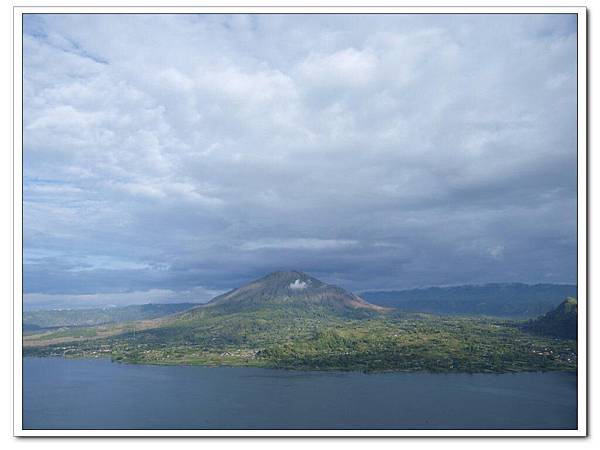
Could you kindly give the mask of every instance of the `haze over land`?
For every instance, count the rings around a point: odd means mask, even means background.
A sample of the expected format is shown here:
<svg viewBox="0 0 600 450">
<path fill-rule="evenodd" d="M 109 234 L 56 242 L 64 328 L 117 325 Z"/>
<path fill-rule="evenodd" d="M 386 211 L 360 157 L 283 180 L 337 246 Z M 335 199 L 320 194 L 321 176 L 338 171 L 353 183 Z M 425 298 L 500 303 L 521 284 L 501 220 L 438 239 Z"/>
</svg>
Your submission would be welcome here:
<svg viewBox="0 0 600 450">
<path fill-rule="evenodd" d="M 369 16 L 205 16 L 191 15 L 141 16 L 27 15 L 24 22 L 24 285 L 26 306 L 67 306 L 204 301 L 273 271 L 297 268 L 353 292 L 495 282 L 576 283 L 576 17 L 555 15 Z"/>
</svg>

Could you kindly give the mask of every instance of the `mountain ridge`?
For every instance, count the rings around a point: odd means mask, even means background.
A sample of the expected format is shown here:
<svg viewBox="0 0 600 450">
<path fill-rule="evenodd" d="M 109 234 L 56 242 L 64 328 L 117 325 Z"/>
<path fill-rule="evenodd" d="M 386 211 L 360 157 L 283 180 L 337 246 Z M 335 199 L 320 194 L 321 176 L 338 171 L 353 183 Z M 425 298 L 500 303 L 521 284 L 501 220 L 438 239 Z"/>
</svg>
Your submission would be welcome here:
<svg viewBox="0 0 600 450">
<path fill-rule="evenodd" d="M 346 310 L 361 310 L 378 313 L 384 312 L 390 309 L 369 303 L 362 298 L 337 286 L 328 284 L 301 271 L 293 270 L 289 271 L 276 271 L 218 296 L 206 303 L 193 309 L 197 310 L 203 308 L 223 308 L 227 310 L 252 310 L 271 307 L 299 307 L 324 306 L 339 312 Z"/>
<path fill-rule="evenodd" d="M 361 292 L 361 297 L 370 302 L 385 307 L 390 307 L 409 312 L 420 312 L 447 315 L 484 315 L 514 318 L 534 318 L 556 307 L 567 297 L 577 297 L 577 286 L 568 284 L 554 284 L 546 283 L 530 284 L 514 283 L 491 283 L 479 285 L 465 285 L 442 287 L 433 286 L 424 288 L 385 291 L 377 290 Z"/>
</svg>

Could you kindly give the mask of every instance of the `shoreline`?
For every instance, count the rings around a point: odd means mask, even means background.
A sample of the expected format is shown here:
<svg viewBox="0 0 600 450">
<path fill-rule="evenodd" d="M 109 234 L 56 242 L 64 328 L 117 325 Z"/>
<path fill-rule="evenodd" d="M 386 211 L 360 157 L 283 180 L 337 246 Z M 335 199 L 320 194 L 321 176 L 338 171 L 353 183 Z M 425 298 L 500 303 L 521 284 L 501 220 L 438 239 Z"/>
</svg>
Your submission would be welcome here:
<svg viewBox="0 0 600 450">
<path fill-rule="evenodd" d="M 349 369 L 336 367 L 328 368 L 288 367 L 270 365 L 254 364 L 229 364 L 225 363 L 217 364 L 207 364 L 152 362 L 144 362 L 118 361 L 109 356 L 102 357 L 96 357 L 78 356 L 70 357 L 54 355 L 50 356 L 43 356 L 23 355 L 21 359 L 47 359 L 80 360 L 92 361 L 97 360 L 105 360 L 118 365 L 138 366 L 161 367 L 195 367 L 218 368 L 244 368 L 265 369 L 283 371 L 309 373 L 360 373 L 369 375 L 372 374 L 420 374 L 445 375 L 454 374 L 477 375 L 502 375 L 528 373 L 565 373 L 578 375 L 578 368 L 569 369 L 565 368 L 533 369 L 496 371 L 492 370 L 471 371 L 451 370 L 426 370 L 394 369 L 378 369 L 366 370 L 357 368 L 353 369 Z"/>
</svg>

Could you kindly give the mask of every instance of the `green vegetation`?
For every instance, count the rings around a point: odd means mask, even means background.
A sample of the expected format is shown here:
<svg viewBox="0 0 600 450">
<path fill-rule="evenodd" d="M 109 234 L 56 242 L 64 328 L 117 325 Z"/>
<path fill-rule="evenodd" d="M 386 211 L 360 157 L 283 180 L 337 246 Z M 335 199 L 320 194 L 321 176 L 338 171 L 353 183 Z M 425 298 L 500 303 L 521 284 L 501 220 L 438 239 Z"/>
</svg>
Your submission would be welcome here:
<svg viewBox="0 0 600 450">
<path fill-rule="evenodd" d="M 258 311 L 253 313 L 241 313 L 222 315 L 206 314 L 187 324 L 179 321 L 157 328 L 133 332 L 132 328 L 122 334 L 105 338 L 74 341 L 45 346 L 39 345 L 25 348 L 25 355 L 86 357 L 109 356 L 116 361 L 132 363 L 163 364 L 246 365 L 302 369 L 328 369 L 373 371 L 386 370 L 462 372 L 498 372 L 536 370 L 575 370 L 577 366 L 576 341 L 551 338 L 524 332 L 515 322 L 476 318 L 442 317 L 422 314 L 396 315 L 367 319 L 326 319 L 317 314 L 292 314 L 286 311 Z"/>
<path fill-rule="evenodd" d="M 419 313 L 407 313 L 374 307 L 363 300 L 338 288 L 329 286 L 298 272 L 275 274 L 218 297 L 213 302 L 170 317 L 146 321 L 87 328 L 88 334 L 75 329 L 65 329 L 26 337 L 24 341 L 24 356 L 109 357 L 118 362 L 151 364 L 241 365 L 301 369 L 382 371 L 387 370 L 452 372 L 498 372 L 544 370 L 577 370 L 576 341 L 530 332 L 527 323 L 497 318 L 431 315 Z"/>
</svg>

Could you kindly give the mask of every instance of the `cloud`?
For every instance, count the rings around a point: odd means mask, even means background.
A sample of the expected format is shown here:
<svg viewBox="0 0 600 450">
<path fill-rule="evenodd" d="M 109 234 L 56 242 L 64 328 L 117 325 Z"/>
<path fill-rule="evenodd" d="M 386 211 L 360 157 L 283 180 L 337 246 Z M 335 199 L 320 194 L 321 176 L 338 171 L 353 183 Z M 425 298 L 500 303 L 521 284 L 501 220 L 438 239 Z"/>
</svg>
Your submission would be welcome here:
<svg viewBox="0 0 600 450">
<path fill-rule="evenodd" d="M 298 66 L 299 75 L 308 82 L 328 89 L 336 89 L 352 87 L 359 87 L 367 84 L 372 80 L 376 73 L 377 67 L 377 57 L 371 52 L 367 50 L 357 50 L 351 47 L 328 54 L 316 53 L 312 53 L 303 61 Z"/>
<path fill-rule="evenodd" d="M 132 292 L 224 291 L 273 270 L 298 269 L 353 290 L 494 281 L 575 282 L 576 271 L 576 21 L 569 15 L 131 15 L 26 15 L 24 42 L 24 188 L 25 292 L 29 295 L 123 295 Z"/>
<path fill-rule="evenodd" d="M 204 303 L 222 293 L 222 291 L 212 291 L 201 288 L 174 291 L 166 289 L 149 289 L 149 290 L 120 293 L 76 294 L 24 294 L 24 303 L 27 309 L 63 308 L 76 308 L 84 306 L 89 307 L 108 306 L 121 306 L 137 304 L 160 303 Z"/>
<path fill-rule="evenodd" d="M 356 245 L 359 241 L 351 240 L 347 240 L 307 238 L 300 238 L 296 239 L 265 239 L 252 242 L 243 242 L 240 247 L 241 249 L 250 251 L 264 249 L 280 249 L 303 250 L 319 250 L 341 248 Z"/>
<path fill-rule="evenodd" d="M 293 290 L 302 290 L 306 288 L 307 287 L 307 283 L 298 279 L 291 283 L 290 282 L 289 288 Z"/>
<path fill-rule="evenodd" d="M 502 258 L 504 251 L 504 247 L 501 245 L 497 245 L 488 249 L 489 255 L 493 258 L 498 259 Z"/>
</svg>

